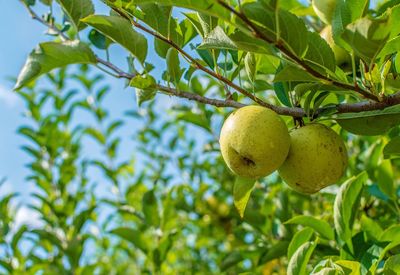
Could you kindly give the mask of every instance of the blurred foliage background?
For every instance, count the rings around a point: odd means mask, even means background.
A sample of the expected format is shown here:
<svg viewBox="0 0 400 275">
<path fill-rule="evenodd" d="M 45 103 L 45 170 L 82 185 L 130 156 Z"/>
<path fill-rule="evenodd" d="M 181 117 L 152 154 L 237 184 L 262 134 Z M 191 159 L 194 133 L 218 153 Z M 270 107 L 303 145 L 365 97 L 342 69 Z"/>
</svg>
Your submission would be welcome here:
<svg viewBox="0 0 400 275">
<path fill-rule="evenodd" d="M 25 204 L 16 204 L 18 194 L 0 194 L 0 272 L 8 274 L 395 274 L 399 269 L 400 224 L 398 158 L 385 158 L 383 151 L 390 138 L 398 137 L 400 129 L 397 125 L 387 135 L 375 137 L 351 135 L 329 119 L 321 121 L 336 130 L 346 142 L 350 158 L 346 176 L 339 183 L 311 196 L 299 194 L 288 188 L 276 173 L 256 183 L 242 219 L 233 205 L 232 191 L 235 179 L 225 166 L 219 152 L 218 136 L 222 123 L 233 108 L 220 108 L 183 100 L 172 101 L 167 95 L 145 98 L 138 92 L 138 107 L 132 101 L 132 108 L 120 117 L 115 117 L 103 102 L 114 93 L 104 79 L 104 73 L 87 65 L 76 65 L 46 73 L 46 85 L 28 84 L 17 92 L 25 104 L 26 114 L 25 125 L 18 125 L 18 133 L 26 139 L 22 147 L 26 156 L 26 164 L 30 172 L 26 180 L 35 186 Z M 186 77 L 176 87 L 188 88 L 201 95 L 225 96 L 225 87 L 213 78 L 192 72 L 189 67 L 185 67 Z M 225 60 L 219 67 L 240 78 L 244 87 L 250 87 L 256 94 L 272 88 L 262 81 L 253 81 L 244 65 L 234 64 L 235 55 L 221 50 Z M 39 221 L 32 225 L 16 224 L 15 214 L 21 206 L 27 206 L 37 213 Z M 107 47 L 107 38 L 90 29 L 87 41 L 101 50 Z M 213 64 L 211 50 L 193 50 L 206 62 Z M 66 19 L 61 25 L 70 36 L 76 35 Z M 278 105 L 281 99 L 266 93 L 265 98 Z M 170 71 L 162 77 L 165 82 L 175 82 Z M 293 119 L 285 117 L 289 128 L 294 127 Z M 155 67 L 146 63 L 145 71 L 152 71 Z M 127 131 L 132 134 L 128 137 L 121 135 Z M 335 100 L 342 99 L 341 95 L 335 95 Z M 138 62 L 127 59 L 130 65 Z M 53 1 L 40 1 L 47 5 Z M 52 21 L 51 13 L 46 20 Z"/>
</svg>

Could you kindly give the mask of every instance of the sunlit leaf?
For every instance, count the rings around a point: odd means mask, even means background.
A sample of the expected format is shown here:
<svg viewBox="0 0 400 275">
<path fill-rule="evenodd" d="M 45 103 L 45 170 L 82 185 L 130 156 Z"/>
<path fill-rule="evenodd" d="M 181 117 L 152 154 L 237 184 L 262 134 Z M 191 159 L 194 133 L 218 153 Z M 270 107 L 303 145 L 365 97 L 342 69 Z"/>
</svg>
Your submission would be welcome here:
<svg viewBox="0 0 400 275">
<path fill-rule="evenodd" d="M 97 62 L 94 54 L 86 44 L 78 41 L 69 41 L 61 43 L 51 42 L 46 42 L 39 45 L 29 56 L 18 77 L 15 89 L 19 89 L 26 85 L 40 76 L 51 71 L 51 70 L 73 64 L 93 64 Z"/>
<path fill-rule="evenodd" d="M 84 18 L 81 21 L 93 27 L 113 41 L 121 45 L 137 58 L 138 58 L 143 64 L 147 55 L 147 41 L 145 37 L 141 34 L 135 31 L 129 21 L 121 17 L 117 16 L 93 15 L 89 16 Z"/>
<path fill-rule="evenodd" d="M 241 177 L 236 177 L 233 190 L 234 202 L 235 206 L 237 209 L 239 213 L 242 218 L 244 217 L 244 213 L 251 193 L 253 189 L 255 184 L 255 180 L 243 178 Z"/>
<path fill-rule="evenodd" d="M 351 250 L 353 246 L 351 241 L 352 233 L 352 229 L 354 221 L 355 216 L 357 212 L 359 205 L 358 205 L 363 187 L 369 177 L 365 171 L 355 177 L 353 177 L 348 180 L 341 186 L 339 191 L 336 197 L 334 205 L 334 219 L 335 229 L 338 236 L 340 240 L 348 245 Z"/>
</svg>

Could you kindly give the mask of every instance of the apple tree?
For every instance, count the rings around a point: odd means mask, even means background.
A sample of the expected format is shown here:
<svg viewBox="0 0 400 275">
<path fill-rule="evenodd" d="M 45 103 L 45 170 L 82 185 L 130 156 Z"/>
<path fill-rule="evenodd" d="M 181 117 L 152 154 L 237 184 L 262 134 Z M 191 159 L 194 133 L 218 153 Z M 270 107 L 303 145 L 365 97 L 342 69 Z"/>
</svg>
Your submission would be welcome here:
<svg viewBox="0 0 400 275">
<path fill-rule="evenodd" d="M 27 182 L 35 184 L 28 207 L 39 216 L 40 222 L 34 226 L 17 225 L 12 213 L 19 210 L 10 203 L 15 199 L 14 194 L 3 196 L 0 201 L 0 265 L 4 272 L 14 274 L 209 274 L 398 274 L 400 267 L 399 155 L 400 151 L 400 55 L 400 1 L 384 1 L 379 4 L 364 0 L 297 1 L 257 0 L 102 0 L 21 0 L 21 5 L 34 20 L 46 29 L 47 39 L 30 53 L 16 80 L 15 89 L 24 100 L 28 111 L 27 124 L 19 126 L 18 131 L 27 141 L 22 148 L 29 157 Z M 112 77 L 126 83 L 126 92 L 135 93 L 137 106 L 133 104 L 123 115 L 115 115 L 105 102 L 116 95 L 106 81 Z M 114 56 L 116 48 L 124 50 L 124 62 Z M 136 126 L 130 138 L 121 131 L 132 127 Z M 85 152 L 88 146 L 96 147 L 95 154 Z M 48 12 L 42 15 L 37 10 L 44 7 Z M 127 147 L 127 137 L 133 145 Z M 102 188 L 113 192 L 101 193 Z"/>
</svg>

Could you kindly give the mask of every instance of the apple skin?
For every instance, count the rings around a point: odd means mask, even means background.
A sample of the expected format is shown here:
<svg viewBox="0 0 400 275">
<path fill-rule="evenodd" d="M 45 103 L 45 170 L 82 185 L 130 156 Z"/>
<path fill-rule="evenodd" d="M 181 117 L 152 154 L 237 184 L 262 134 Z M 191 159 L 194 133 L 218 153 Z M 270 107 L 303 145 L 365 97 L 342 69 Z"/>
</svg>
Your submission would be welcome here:
<svg viewBox="0 0 400 275">
<path fill-rule="evenodd" d="M 235 174 L 244 178 L 257 179 L 267 176 L 279 168 L 286 158 L 290 147 L 290 138 L 287 126 L 281 118 L 272 110 L 259 106 L 246 106 L 235 111 L 227 118 L 221 130 L 220 139 L 221 152 L 224 160 L 231 171 Z"/>
<path fill-rule="evenodd" d="M 320 19 L 326 24 L 331 24 L 331 23 L 334 13 L 336 5 L 336 0 L 312 0 L 312 6 L 315 12 Z"/>
<path fill-rule="evenodd" d="M 294 130 L 290 132 L 291 140 L 291 145 L 287 159 L 278 170 L 281 177 L 291 188 L 300 193 L 309 194 L 315 193 L 324 188 L 337 182 L 343 175 L 346 169 L 348 161 L 347 152 L 344 142 L 338 134 L 328 127 L 322 124 L 314 123 Z"/>
<path fill-rule="evenodd" d="M 346 63 L 347 64 L 351 64 L 351 57 L 350 55 L 347 51 L 335 44 L 332 34 L 332 28 L 329 24 L 320 32 L 320 36 L 328 43 L 332 50 L 334 54 L 336 62 L 336 65 L 340 66 Z"/>
</svg>

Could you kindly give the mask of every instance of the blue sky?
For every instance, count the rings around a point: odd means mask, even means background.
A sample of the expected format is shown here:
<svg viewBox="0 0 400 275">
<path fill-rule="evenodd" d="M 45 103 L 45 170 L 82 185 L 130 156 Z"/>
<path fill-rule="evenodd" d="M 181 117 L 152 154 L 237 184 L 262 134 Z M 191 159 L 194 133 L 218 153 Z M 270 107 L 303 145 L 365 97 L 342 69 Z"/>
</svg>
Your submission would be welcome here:
<svg viewBox="0 0 400 275">
<path fill-rule="evenodd" d="M 1 194 L 12 191 L 21 192 L 23 196 L 26 196 L 32 191 L 33 185 L 26 182 L 24 178 L 29 172 L 25 165 L 29 161 L 28 156 L 19 148 L 25 141 L 22 137 L 16 134 L 17 128 L 28 121 L 23 116 L 25 109 L 23 103 L 19 98 L 12 90 L 14 82 L 9 79 L 11 77 L 16 77 L 24 63 L 27 56 L 34 47 L 39 43 L 49 39 L 44 33 L 45 27 L 39 23 L 31 19 L 19 1 L 0 0 L 0 35 L 3 39 L 0 45 L 0 123 L 1 127 L 0 138 L 0 178 L 4 177 L 8 178 L 6 184 L 0 190 Z M 108 97 L 107 103 L 107 107 L 111 109 L 113 117 L 122 116 L 123 112 L 131 108 L 136 108 L 135 98 L 133 89 L 124 89 L 124 82 L 107 76 L 106 81 L 112 88 L 112 97 Z M 122 64 L 124 60 L 124 51 L 118 47 L 113 47 L 112 52 L 112 56 L 117 63 Z M 34 9 L 39 12 L 43 12 L 47 9 L 41 5 L 39 9 Z M 133 131 L 127 131 L 124 135 L 128 137 L 132 136 Z M 101 12 L 105 12 L 104 7 L 96 7 Z"/>
<path fill-rule="evenodd" d="M 25 60 L 26 56 L 43 37 L 43 29 L 39 24 L 35 24 L 26 13 L 18 1 L 0 0 L 0 37 L 2 37 L 0 44 L 0 123 L 1 127 L 0 138 L 0 177 L 7 177 L 7 182 L 5 188 L 8 191 L 18 191 L 23 189 L 24 176 L 27 172 L 24 167 L 26 155 L 19 148 L 23 141 L 22 138 L 16 135 L 16 128 L 24 122 L 22 117 L 23 107 L 22 101 L 11 91 L 14 83 L 7 78 L 16 76 Z M 3 186 L 1 193 L 5 191 Z"/>
</svg>

